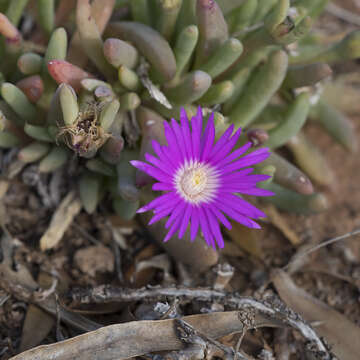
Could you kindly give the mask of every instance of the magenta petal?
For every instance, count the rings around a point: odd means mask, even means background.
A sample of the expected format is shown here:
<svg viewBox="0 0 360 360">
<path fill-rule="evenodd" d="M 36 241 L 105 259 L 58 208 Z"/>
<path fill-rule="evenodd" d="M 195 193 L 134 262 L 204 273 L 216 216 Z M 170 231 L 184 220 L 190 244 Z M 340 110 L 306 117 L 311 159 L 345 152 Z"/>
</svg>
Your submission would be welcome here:
<svg viewBox="0 0 360 360">
<path fill-rule="evenodd" d="M 210 226 L 210 228 L 215 238 L 216 242 L 220 248 L 223 248 L 224 246 L 224 242 L 220 229 L 219 225 L 215 216 L 206 208 L 205 209 L 205 213 L 207 217 L 208 222 Z"/>
<path fill-rule="evenodd" d="M 175 221 L 176 218 L 182 218 L 181 214 L 184 212 L 186 205 L 186 203 L 182 203 L 178 205 L 172 213 L 167 222 L 165 225 L 165 228 L 169 228 L 171 224 Z"/>
<path fill-rule="evenodd" d="M 174 170 L 176 169 L 176 159 L 172 158 L 173 157 L 168 156 L 167 152 L 165 152 L 164 153 L 163 148 L 156 140 L 152 140 L 152 146 L 157 156 L 158 156 L 160 161 L 162 161 L 165 165 Z"/>
<path fill-rule="evenodd" d="M 199 160 L 200 158 L 200 145 L 201 135 L 202 117 L 193 117 L 191 122 L 192 126 L 192 134 L 191 132 L 192 140 L 193 156 L 194 160 Z"/>
<path fill-rule="evenodd" d="M 195 208 L 194 208 L 191 215 L 191 241 L 194 241 L 196 237 L 198 231 L 199 225 L 199 213 L 197 209 Z"/>
<path fill-rule="evenodd" d="M 181 224 L 178 236 L 180 240 L 184 235 L 188 226 L 192 211 L 192 206 L 188 204 L 185 211 Z"/>
<path fill-rule="evenodd" d="M 163 242 L 167 242 L 175 233 L 178 229 L 180 224 L 181 218 L 177 218 L 179 219 L 176 219 L 163 241 Z"/>
<path fill-rule="evenodd" d="M 146 212 L 153 209 L 158 206 L 162 204 L 165 204 L 172 200 L 174 197 L 174 195 L 169 193 L 165 194 L 164 194 L 158 197 L 149 203 L 137 210 L 137 213 L 141 213 Z"/>
<path fill-rule="evenodd" d="M 168 183 L 155 183 L 154 185 L 153 183 L 152 189 L 155 191 L 169 191 L 174 190 L 174 186 L 172 184 Z"/>
<path fill-rule="evenodd" d="M 215 137 L 215 136 L 214 115 L 212 114 L 209 119 L 208 122 L 207 127 L 207 131 L 205 131 L 206 137 L 203 144 L 201 157 L 201 161 L 207 161 L 209 155 L 211 151 Z"/>
<path fill-rule="evenodd" d="M 246 190 L 241 190 L 241 192 L 242 194 L 258 196 L 273 196 L 277 195 L 275 193 L 271 191 L 266 189 L 257 188 L 254 188 Z"/>
<path fill-rule="evenodd" d="M 241 133 L 241 129 L 238 129 L 235 133 L 230 139 L 225 146 L 221 149 L 215 154 L 211 157 L 209 158 L 209 162 L 216 164 L 228 154 L 232 149 L 235 145 L 239 138 Z"/>
<path fill-rule="evenodd" d="M 242 199 L 238 196 L 236 196 L 232 194 L 222 194 L 221 199 L 222 199 L 222 203 L 230 208 L 232 208 L 240 213 L 249 217 L 257 218 L 267 216 L 263 212 L 243 199 Z"/>
<path fill-rule="evenodd" d="M 130 162 L 133 166 L 142 171 L 161 182 L 171 182 L 172 180 L 169 174 L 167 174 L 160 170 L 154 167 L 153 166 L 140 161 L 134 160 L 130 161 Z"/>
<path fill-rule="evenodd" d="M 168 215 L 171 211 L 171 209 L 167 209 L 165 210 L 164 210 L 160 212 L 155 214 L 151 219 L 148 224 L 149 225 L 151 225 L 155 223 L 163 218 Z"/>
<path fill-rule="evenodd" d="M 184 160 L 189 158 L 186 147 L 185 146 L 185 140 L 184 140 L 182 131 L 179 124 L 178 123 L 175 119 L 171 119 L 171 125 L 173 130 L 175 134 L 176 139 L 178 146 L 179 150 L 180 149 L 182 156 Z"/>
<path fill-rule="evenodd" d="M 172 175 L 173 169 L 174 168 L 171 168 L 161 160 L 150 154 L 146 153 L 145 154 L 145 160 L 147 161 L 158 168 L 166 174 L 167 174 L 170 176 Z"/>
<path fill-rule="evenodd" d="M 177 164 L 183 160 L 182 152 L 178 144 L 173 128 L 166 122 L 164 122 L 164 127 L 165 133 L 166 139 L 167 137 L 168 146 L 163 148 L 165 149 L 175 158 L 176 165 Z"/>
<path fill-rule="evenodd" d="M 200 228 L 206 242 L 209 246 L 223 248 L 224 244 L 221 228 L 221 223 L 230 230 L 232 225 L 228 217 L 250 228 L 257 228 L 261 227 L 253 220 L 266 216 L 263 212 L 235 194 L 240 194 L 263 196 L 275 195 L 271 192 L 258 187 L 259 183 L 268 179 L 268 175 L 254 174 L 250 165 L 256 164 L 269 156 L 269 150 L 265 148 L 258 149 L 245 155 L 252 145 L 250 142 L 234 150 L 241 133 L 240 128 L 232 135 L 234 128 L 233 124 L 228 128 L 216 143 L 213 113 L 207 122 L 204 132 L 202 110 L 199 106 L 197 115 L 192 118 L 190 124 L 185 109 L 181 109 L 180 122 L 171 119 L 171 126 L 168 122 L 164 122 L 164 132 L 167 142 L 167 146 L 160 145 L 156 140 L 152 141 L 155 156 L 150 153 L 144 156 L 146 161 L 131 161 L 132 165 L 155 179 L 153 190 L 167 192 L 138 210 L 139 213 L 151 210 L 155 213 L 148 224 L 152 224 L 168 216 L 165 226 L 169 231 L 165 237 L 164 241 L 168 241 L 177 231 L 179 239 L 183 237 L 189 225 L 191 242 L 195 239 Z"/>
<path fill-rule="evenodd" d="M 219 150 L 223 148 L 224 145 L 228 142 L 229 138 L 233 132 L 234 128 L 234 127 L 233 123 L 222 135 L 211 150 L 210 157 L 216 154 Z"/>
<path fill-rule="evenodd" d="M 226 228 L 230 230 L 232 229 L 232 225 L 231 224 L 226 217 L 222 214 L 220 210 L 213 206 L 209 209 L 213 213 Z"/>
<path fill-rule="evenodd" d="M 181 126 L 182 133 L 186 150 L 187 150 L 188 158 L 189 160 L 193 158 L 193 153 L 191 139 L 191 135 L 190 131 L 189 122 L 186 112 L 184 108 L 181 108 L 180 116 Z"/>
<path fill-rule="evenodd" d="M 200 226 L 204 236 L 204 238 L 206 242 L 209 246 L 215 246 L 215 241 L 214 243 L 213 237 L 208 224 L 206 216 L 203 209 L 200 206 L 199 209 L 199 214 Z"/>
<path fill-rule="evenodd" d="M 252 144 L 253 143 L 249 142 L 248 143 L 237 149 L 232 153 L 221 160 L 219 162 L 218 166 L 223 166 L 235 160 L 242 155 L 248 150 L 251 148 Z"/>
</svg>

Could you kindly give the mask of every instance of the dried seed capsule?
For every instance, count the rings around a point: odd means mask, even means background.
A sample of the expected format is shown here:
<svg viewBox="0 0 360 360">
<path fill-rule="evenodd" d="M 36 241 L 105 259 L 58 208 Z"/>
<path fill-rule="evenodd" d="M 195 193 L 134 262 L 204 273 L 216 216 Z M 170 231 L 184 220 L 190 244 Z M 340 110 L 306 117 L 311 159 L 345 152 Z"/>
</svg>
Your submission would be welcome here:
<svg viewBox="0 0 360 360">
<path fill-rule="evenodd" d="M 197 101 L 203 106 L 212 106 L 217 104 L 221 104 L 228 100 L 232 95 L 234 91 L 234 86 L 232 82 L 228 80 L 224 81 L 216 84 L 210 87 L 209 90 Z"/>
<path fill-rule="evenodd" d="M 133 201 L 127 201 L 120 197 L 114 197 L 112 204 L 114 211 L 124 220 L 130 220 L 134 218 L 136 214 L 136 211 L 140 208 L 140 204 L 139 200 Z"/>
<path fill-rule="evenodd" d="M 112 65 L 117 68 L 123 65 L 131 69 L 132 69 L 137 65 L 139 57 L 138 52 L 135 47 L 128 43 L 119 39 L 113 38 L 108 38 L 104 43 L 104 49 L 103 47 L 104 55 L 108 62 Z"/>
<path fill-rule="evenodd" d="M 54 142 L 54 138 L 50 136 L 50 135 L 45 127 L 41 126 L 32 125 L 27 123 L 24 127 L 24 132 L 29 136 L 36 140 L 40 141 L 49 142 Z"/>
<path fill-rule="evenodd" d="M 109 34 L 116 36 L 133 43 L 137 48 L 147 59 L 149 61 L 159 77 L 160 82 L 170 81 L 174 76 L 176 72 L 176 63 L 174 55 L 168 42 L 155 30 L 143 24 L 132 22 L 115 22 L 108 25 Z"/>
<path fill-rule="evenodd" d="M 62 84 L 60 91 L 60 103 L 61 107 L 65 126 L 70 126 L 74 125 L 77 119 L 79 112 L 79 108 L 75 92 L 71 86 L 66 84 Z"/>
<path fill-rule="evenodd" d="M 94 212 L 100 200 L 101 196 L 101 187 L 102 181 L 101 177 L 89 172 L 85 172 L 81 177 L 79 181 L 79 193 L 82 204 L 86 212 L 90 214 Z"/>
<path fill-rule="evenodd" d="M 30 123 L 35 120 L 37 116 L 37 112 L 35 106 L 29 102 L 26 96 L 19 88 L 14 85 L 10 83 L 4 82 L 1 87 L 1 94 L 6 102 L 12 109 L 21 119 Z"/>
<path fill-rule="evenodd" d="M 39 74 L 41 71 L 43 64 L 43 57 L 35 53 L 29 52 L 20 56 L 17 62 L 17 65 L 20 71 L 25 75 L 30 75 Z"/>
<path fill-rule="evenodd" d="M 284 120 L 275 127 L 268 131 L 269 139 L 265 145 L 271 148 L 276 148 L 286 144 L 288 140 L 297 134 L 304 125 L 309 113 L 310 105 L 310 98 L 309 94 L 305 93 L 301 93 L 289 107 L 285 116 Z"/>
<path fill-rule="evenodd" d="M 48 144 L 38 142 L 34 142 L 21 149 L 18 155 L 19 160 L 20 160 L 25 163 L 30 163 L 35 162 L 39 160 L 45 156 L 48 153 L 50 149 L 50 145 Z"/>
<path fill-rule="evenodd" d="M 196 17 L 197 15 L 197 24 L 199 31 L 199 38 L 198 45 L 196 49 L 195 67 L 198 67 L 206 61 L 214 52 L 217 49 L 228 39 L 228 27 L 220 8 L 214 0 L 197 0 Z"/>
<path fill-rule="evenodd" d="M 69 150 L 63 147 L 62 147 L 57 146 L 52 148 L 50 152 L 40 161 L 39 166 L 39 171 L 43 173 L 47 173 L 52 172 L 58 169 L 66 163 L 68 159 L 69 155 Z"/>
<path fill-rule="evenodd" d="M 88 160 L 86 163 L 86 168 L 96 173 L 106 176 L 110 177 L 114 177 L 116 176 L 116 172 L 114 168 L 100 159 L 98 158 L 93 158 L 95 159 Z"/>
<path fill-rule="evenodd" d="M 77 117 L 72 125 L 65 126 L 61 130 L 65 143 L 81 157 L 90 158 L 94 157 L 97 151 L 106 141 L 111 136 L 100 126 L 99 119 L 99 115 L 103 104 L 96 102 L 91 94 L 85 92 L 80 99 L 80 110 Z M 69 120 L 73 119 L 75 115 L 75 106 L 73 109 L 69 109 Z M 68 86 L 64 84 L 61 86 Z"/>
<path fill-rule="evenodd" d="M 181 105 L 188 104 L 194 102 L 203 96 L 210 87 L 211 83 L 211 78 L 207 73 L 198 70 L 193 72 L 186 75 L 179 83 L 179 84 L 173 87 L 164 89 L 164 92 L 169 101 L 173 102 L 176 104 Z"/>
<path fill-rule="evenodd" d="M 44 85 L 42 80 L 40 76 L 38 75 L 34 75 L 23 79 L 17 82 L 16 85 L 18 88 L 22 90 L 27 97 L 32 103 L 36 103 L 41 97 L 43 93 L 44 89 Z"/>
<path fill-rule="evenodd" d="M 213 79 L 224 72 L 227 69 L 239 58 L 243 51 L 243 47 L 240 41 L 234 38 L 230 38 L 223 43 L 219 48 L 215 50 L 209 60 L 200 66 L 199 65 L 199 69 L 209 74 Z"/>
<path fill-rule="evenodd" d="M 345 115 L 325 101 L 321 99 L 316 105 L 312 107 L 311 112 L 311 118 L 315 121 L 322 125 L 325 129 L 334 139 L 348 150 L 352 152 L 356 151 L 358 146 L 358 142 L 356 132 L 354 131 L 354 127 L 350 120 Z"/>
<path fill-rule="evenodd" d="M 235 124 L 235 128 L 245 127 L 255 120 L 268 103 L 270 99 L 279 88 L 286 74 L 288 62 L 287 54 L 284 51 L 281 50 L 271 53 L 268 60 L 256 74 L 251 79 L 247 87 L 247 91 L 240 97 L 237 103 L 233 108 L 230 114 L 229 121 Z"/>
<path fill-rule="evenodd" d="M 273 182 L 266 185 L 266 189 L 270 190 L 276 194 L 276 196 L 268 197 L 262 199 L 262 201 L 269 202 L 273 204 L 282 210 L 296 213 L 301 214 L 311 214 L 320 212 L 324 211 L 328 209 L 328 201 L 324 194 L 320 193 L 314 193 L 310 195 L 306 195 L 300 194 L 285 188 Z"/>
<path fill-rule="evenodd" d="M 299 167 L 305 171 L 311 179 L 321 185 L 325 186 L 329 186 L 334 183 L 334 175 L 327 162 L 325 158 L 318 148 L 317 148 L 306 138 L 305 134 L 300 131 L 297 135 L 292 138 L 287 144 L 294 156 L 295 160 Z"/>
</svg>

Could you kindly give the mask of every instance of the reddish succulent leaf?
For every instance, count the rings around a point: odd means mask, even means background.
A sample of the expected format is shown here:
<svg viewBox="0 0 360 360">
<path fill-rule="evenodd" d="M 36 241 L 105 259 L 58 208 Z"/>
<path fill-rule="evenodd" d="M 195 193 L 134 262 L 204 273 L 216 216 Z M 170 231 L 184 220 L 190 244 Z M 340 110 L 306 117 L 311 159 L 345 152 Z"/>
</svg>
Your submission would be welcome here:
<svg viewBox="0 0 360 360">
<path fill-rule="evenodd" d="M 38 75 L 34 75 L 25 78 L 17 82 L 17 87 L 21 89 L 32 103 L 36 103 L 39 100 L 43 93 L 44 87 L 43 82 L 40 76 Z"/>
<path fill-rule="evenodd" d="M 73 87 L 75 91 L 79 91 L 81 88 L 81 83 L 80 85 L 81 80 L 88 78 L 94 78 L 93 75 L 70 63 L 66 61 L 62 60 L 52 60 L 47 63 L 48 70 L 53 79 L 59 84 L 65 83 Z"/>
</svg>

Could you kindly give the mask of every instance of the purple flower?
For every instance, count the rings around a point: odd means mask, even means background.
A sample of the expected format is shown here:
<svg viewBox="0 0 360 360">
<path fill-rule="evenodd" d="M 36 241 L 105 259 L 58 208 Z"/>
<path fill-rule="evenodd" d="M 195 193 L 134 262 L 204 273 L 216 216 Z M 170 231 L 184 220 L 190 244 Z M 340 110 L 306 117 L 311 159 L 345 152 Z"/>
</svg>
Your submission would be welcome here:
<svg viewBox="0 0 360 360">
<path fill-rule="evenodd" d="M 254 220 L 267 215 L 240 197 L 235 193 L 260 196 L 270 196 L 275 194 L 267 190 L 256 188 L 257 182 L 266 180 L 270 176 L 251 174 L 253 170 L 250 166 L 266 159 L 270 154 L 268 148 L 260 148 L 244 156 L 245 152 L 252 147 L 251 141 L 232 151 L 240 136 L 241 128 L 232 135 L 235 126 L 230 126 L 215 143 L 215 130 L 213 113 L 209 119 L 203 132 L 203 119 L 200 107 L 197 114 L 191 120 L 191 130 L 186 112 L 182 109 L 180 116 L 180 124 L 172 118 L 171 125 L 164 121 L 164 128 L 168 146 L 161 146 L 157 141 L 153 140 L 152 145 L 157 157 L 149 154 L 145 154 L 146 163 L 141 161 L 131 161 L 132 165 L 159 181 L 152 186 L 153 190 L 165 192 L 163 194 L 138 210 L 139 214 L 153 209 L 154 215 L 148 224 L 150 225 L 169 215 L 165 227 L 170 229 L 163 241 L 168 241 L 177 231 L 180 240 L 184 235 L 190 222 L 191 240 L 194 240 L 200 228 L 207 244 L 216 247 L 216 243 L 221 248 L 225 247 L 219 223 L 223 224 L 226 228 L 231 229 L 231 225 L 227 217 L 231 218 L 250 228 L 261 228 Z"/>
</svg>

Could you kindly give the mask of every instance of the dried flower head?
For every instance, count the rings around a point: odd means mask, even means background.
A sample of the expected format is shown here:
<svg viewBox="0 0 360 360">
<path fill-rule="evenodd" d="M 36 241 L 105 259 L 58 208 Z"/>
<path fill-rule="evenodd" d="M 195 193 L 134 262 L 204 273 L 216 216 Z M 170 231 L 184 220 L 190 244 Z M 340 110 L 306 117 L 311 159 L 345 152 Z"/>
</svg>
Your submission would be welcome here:
<svg viewBox="0 0 360 360">
<path fill-rule="evenodd" d="M 268 190 L 257 188 L 257 182 L 266 180 L 270 176 L 251 174 L 254 169 L 248 167 L 266 159 L 270 154 L 267 148 L 258 149 L 244 156 L 245 152 L 252 147 L 251 141 L 232 151 L 240 136 L 241 128 L 232 135 L 235 126 L 230 126 L 215 143 L 215 130 L 213 113 L 210 117 L 203 132 L 203 115 L 200 107 L 197 114 L 191 120 L 191 130 L 185 109 L 180 114 L 180 124 L 172 118 L 171 124 L 164 122 L 165 135 L 169 146 L 162 146 L 156 141 L 151 142 L 157 157 L 146 153 L 145 158 L 148 163 L 137 161 L 131 161 L 132 165 L 150 175 L 158 181 L 152 186 L 153 190 L 166 192 L 137 211 L 140 212 L 154 210 L 154 216 L 148 224 L 152 224 L 169 215 L 166 225 L 169 231 L 163 241 L 168 241 L 178 230 L 178 237 L 182 239 L 190 222 L 191 239 L 194 240 L 200 228 L 208 245 L 223 248 L 224 242 L 220 229 L 219 222 L 231 230 L 231 225 L 226 216 L 227 216 L 250 228 L 257 228 L 261 227 L 251 219 L 256 219 L 267 216 L 261 211 L 236 194 L 241 194 L 261 196 L 270 196 L 274 194 Z"/>
<path fill-rule="evenodd" d="M 101 111 L 103 103 L 87 103 L 84 110 L 79 112 L 78 116 L 73 125 L 70 125 L 61 127 L 58 136 L 64 136 L 64 142 L 80 156 L 90 158 L 94 156 L 99 148 L 106 142 L 110 135 L 103 130 L 99 122 L 99 114 Z"/>
</svg>

